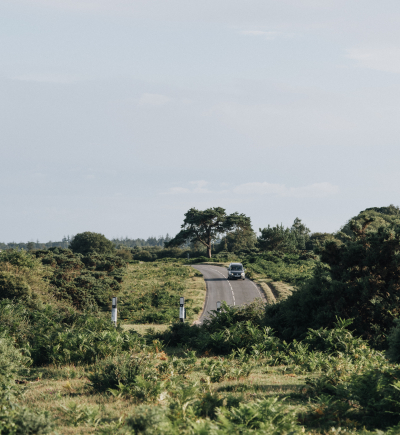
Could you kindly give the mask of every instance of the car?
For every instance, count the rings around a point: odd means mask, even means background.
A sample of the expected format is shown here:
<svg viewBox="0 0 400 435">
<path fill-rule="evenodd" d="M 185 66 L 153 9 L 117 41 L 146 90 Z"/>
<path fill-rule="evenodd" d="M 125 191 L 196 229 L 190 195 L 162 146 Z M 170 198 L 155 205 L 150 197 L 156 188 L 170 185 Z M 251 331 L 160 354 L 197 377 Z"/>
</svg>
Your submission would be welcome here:
<svg viewBox="0 0 400 435">
<path fill-rule="evenodd" d="M 228 268 L 228 279 L 241 279 L 245 280 L 245 269 L 244 269 L 242 264 L 240 263 L 230 263 L 229 267 Z"/>
</svg>

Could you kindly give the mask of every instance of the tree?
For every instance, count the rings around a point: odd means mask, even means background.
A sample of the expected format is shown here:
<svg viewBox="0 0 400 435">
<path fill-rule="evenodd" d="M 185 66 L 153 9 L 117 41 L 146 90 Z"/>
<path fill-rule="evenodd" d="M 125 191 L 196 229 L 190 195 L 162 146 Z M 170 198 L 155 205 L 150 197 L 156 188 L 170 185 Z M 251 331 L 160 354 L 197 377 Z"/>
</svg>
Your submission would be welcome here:
<svg viewBox="0 0 400 435">
<path fill-rule="evenodd" d="M 249 228 L 239 228 L 229 233 L 224 237 L 222 239 L 219 244 L 220 250 L 223 249 L 229 252 L 238 252 L 240 251 L 254 249 L 257 241 L 256 235 L 250 226 Z"/>
<path fill-rule="evenodd" d="M 70 244 L 70 248 L 73 252 L 78 253 L 84 254 L 84 255 L 95 252 L 101 254 L 109 253 L 113 253 L 115 249 L 114 244 L 103 235 L 98 233 L 88 232 L 83 232 L 85 233 L 80 233 L 74 236 Z"/>
<path fill-rule="evenodd" d="M 296 239 L 295 234 L 291 232 L 289 228 L 284 228 L 282 224 L 274 227 L 269 227 L 262 229 L 260 227 L 261 236 L 257 238 L 260 249 L 267 251 L 272 251 L 272 250 L 284 252 L 291 252 L 296 250 Z"/>
<path fill-rule="evenodd" d="M 227 215 L 225 209 L 220 207 L 215 207 L 202 211 L 192 208 L 185 214 L 185 218 L 180 231 L 174 238 L 165 244 L 165 247 L 170 247 L 181 246 L 188 242 L 199 242 L 207 248 L 207 257 L 211 258 L 212 243 L 217 239 L 219 235 L 228 232 L 238 229 L 251 229 L 251 219 L 243 214 L 235 213 Z"/>
<path fill-rule="evenodd" d="M 306 244 L 309 239 L 310 230 L 305 226 L 299 218 L 296 218 L 291 228 L 286 228 L 281 224 L 274 227 L 269 227 L 262 229 L 260 228 L 261 235 L 258 239 L 258 242 L 260 249 L 267 251 L 275 250 L 287 253 L 306 249 Z"/>
<path fill-rule="evenodd" d="M 400 317 L 400 226 L 394 225 L 390 227 L 382 226 L 376 231 L 367 231 L 373 220 L 366 220 L 362 223 L 353 221 L 350 227 L 353 234 L 342 241 L 335 239 L 327 240 L 321 250 L 321 261 L 314 270 L 314 276 L 284 301 L 267 308 L 266 317 L 267 326 L 273 327 L 284 340 L 299 339 L 306 333 L 308 328 L 333 327 L 337 317 L 344 319 L 353 319 L 352 328 L 360 335 L 378 345 L 382 345 L 388 333 L 394 325 L 394 320 Z"/>
<path fill-rule="evenodd" d="M 310 236 L 310 230 L 302 223 L 301 219 L 300 219 L 296 217 L 292 226 L 290 230 L 295 236 L 296 237 L 296 241 L 297 249 L 303 250 L 306 249 L 306 244 L 309 240 Z"/>
</svg>

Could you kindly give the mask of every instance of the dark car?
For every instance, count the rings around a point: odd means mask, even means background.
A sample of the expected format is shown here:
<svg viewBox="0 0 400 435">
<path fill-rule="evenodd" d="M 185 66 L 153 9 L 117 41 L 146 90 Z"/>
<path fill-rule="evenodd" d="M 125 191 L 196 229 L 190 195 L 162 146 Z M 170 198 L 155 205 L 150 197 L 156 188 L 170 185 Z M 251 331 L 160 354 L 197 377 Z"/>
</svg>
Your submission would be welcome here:
<svg viewBox="0 0 400 435">
<path fill-rule="evenodd" d="M 245 279 L 245 269 L 244 269 L 242 264 L 240 263 L 230 263 L 229 267 L 228 268 L 228 279 Z"/>
</svg>

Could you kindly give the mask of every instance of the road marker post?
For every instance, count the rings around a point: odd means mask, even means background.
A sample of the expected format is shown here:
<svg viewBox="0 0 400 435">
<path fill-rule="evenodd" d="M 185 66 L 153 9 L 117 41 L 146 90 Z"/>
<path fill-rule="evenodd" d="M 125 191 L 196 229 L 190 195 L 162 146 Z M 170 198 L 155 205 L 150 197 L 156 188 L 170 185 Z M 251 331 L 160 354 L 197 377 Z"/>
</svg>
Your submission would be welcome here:
<svg viewBox="0 0 400 435">
<path fill-rule="evenodd" d="M 219 301 L 218 300 L 216 304 L 217 308 L 217 312 L 220 312 L 221 310 L 221 302 Z"/>
<path fill-rule="evenodd" d="M 180 307 L 179 314 L 180 322 L 184 322 L 185 317 L 186 319 L 186 314 L 184 304 L 184 297 L 180 297 Z"/>
<path fill-rule="evenodd" d="M 117 327 L 117 297 L 113 297 L 112 300 L 112 308 L 111 319 L 114 324 L 115 327 Z"/>
</svg>

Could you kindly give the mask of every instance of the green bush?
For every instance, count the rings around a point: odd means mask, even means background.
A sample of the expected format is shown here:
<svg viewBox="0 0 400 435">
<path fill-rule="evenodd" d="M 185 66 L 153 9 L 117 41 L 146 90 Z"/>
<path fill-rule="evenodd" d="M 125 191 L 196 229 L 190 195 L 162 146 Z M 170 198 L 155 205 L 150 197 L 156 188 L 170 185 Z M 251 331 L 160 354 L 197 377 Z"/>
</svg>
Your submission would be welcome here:
<svg viewBox="0 0 400 435">
<path fill-rule="evenodd" d="M 126 262 L 121 258 L 114 255 L 92 253 L 87 255 L 75 254 L 70 249 L 54 248 L 47 250 L 35 251 L 36 257 L 40 259 L 42 263 L 50 268 L 51 272 L 50 276 L 47 278 L 53 289 L 53 293 L 57 299 L 68 302 L 75 307 L 79 309 L 84 309 L 88 307 L 106 309 L 109 305 L 112 297 L 119 293 L 121 286 L 120 284 L 123 278 L 125 272 Z"/>
<path fill-rule="evenodd" d="M 41 411 L 34 411 L 14 405 L 12 406 L 8 403 L 4 403 L 0 408 L 0 434 L 5 435 L 42 435 L 51 433 L 54 427 L 54 423 L 48 411 L 43 412 Z"/>
<path fill-rule="evenodd" d="M 105 254 L 113 253 L 115 250 L 114 244 L 103 235 L 98 233 L 90 232 L 83 232 L 85 233 L 80 233 L 74 236 L 69 246 L 71 250 L 75 253 L 85 254 L 84 255 L 92 253 Z"/>
<path fill-rule="evenodd" d="M 267 277 L 275 281 L 282 281 L 297 285 L 299 285 L 305 282 L 313 276 L 313 270 L 318 262 L 314 257 L 310 258 L 301 253 L 297 254 L 296 253 L 290 254 L 275 251 L 272 251 L 261 254 L 248 256 L 242 260 L 246 270 L 246 274 L 249 278 L 255 274 Z"/>
<path fill-rule="evenodd" d="M 20 267 L 33 268 L 37 267 L 39 263 L 38 262 L 33 255 L 23 250 L 11 249 L 0 252 L 0 263 L 8 263 L 14 266 Z"/>
<path fill-rule="evenodd" d="M 34 342 L 34 347 L 31 351 L 36 358 L 43 362 L 50 362 L 54 364 L 85 363 L 92 363 L 107 356 L 112 356 L 122 351 L 127 351 L 136 349 L 140 347 L 141 341 L 134 331 L 126 331 L 116 330 L 111 326 L 100 331 L 93 331 L 76 327 L 66 328 L 55 328 L 40 335 Z"/>
<path fill-rule="evenodd" d="M 29 285 L 23 276 L 19 276 L 14 274 L 10 272 L 0 271 L 0 299 L 28 298 L 32 295 L 32 291 Z"/>
<path fill-rule="evenodd" d="M 360 407 L 357 411 L 358 417 L 363 423 L 371 427 L 386 427 L 393 426 L 400 423 L 400 367 L 380 367 L 368 370 L 360 374 L 355 372 L 347 382 L 340 383 L 335 390 L 336 396 L 346 400 L 352 401 Z"/>
<path fill-rule="evenodd" d="M 25 355 L 18 349 L 14 347 L 12 339 L 3 332 L 0 336 L 0 386 L 10 385 L 14 384 L 14 380 L 17 378 L 20 371 L 30 365 L 31 361 L 29 357 Z"/>
<path fill-rule="evenodd" d="M 134 356 L 128 353 L 122 353 L 114 357 L 109 357 L 97 363 L 94 368 L 94 372 L 88 375 L 88 378 L 91 382 L 91 386 L 95 391 L 104 392 L 108 392 L 117 395 L 129 396 L 139 401 L 153 401 L 157 399 L 163 390 L 164 383 L 160 378 L 158 370 L 152 364 L 153 359 L 150 354 Z"/>
<path fill-rule="evenodd" d="M 390 333 L 388 337 L 388 349 L 387 354 L 390 359 L 395 362 L 398 363 L 400 362 L 400 320 L 396 318 L 394 327 L 390 332 Z"/>
<path fill-rule="evenodd" d="M 133 259 L 135 260 L 147 262 L 154 261 L 157 259 L 157 255 L 155 254 L 153 254 L 146 250 L 142 250 L 135 254 L 134 253 Z"/>
<path fill-rule="evenodd" d="M 386 337 L 394 325 L 394 320 L 400 312 L 400 297 L 397 290 L 400 282 L 400 268 L 398 259 L 400 247 L 400 227 L 381 227 L 375 232 L 366 232 L 369 221 L 362 226 L 353 225 L 353 237 L 347 237 L 343 242 L 336 240 L 326 242 L 321 254 L 322 263 L 314 269 L 313 277 L 285 300 L 266 309 L 266 324 L 276 330 L 279 336 L 286 340 L 301 339 L 309 328 L 317 329 L 321 327 L 332 328 L 336 318 L 354 319 L 353 326 L 357 334 L 370 341 L 381 348 L 385 346 Z"/>
</svg>

